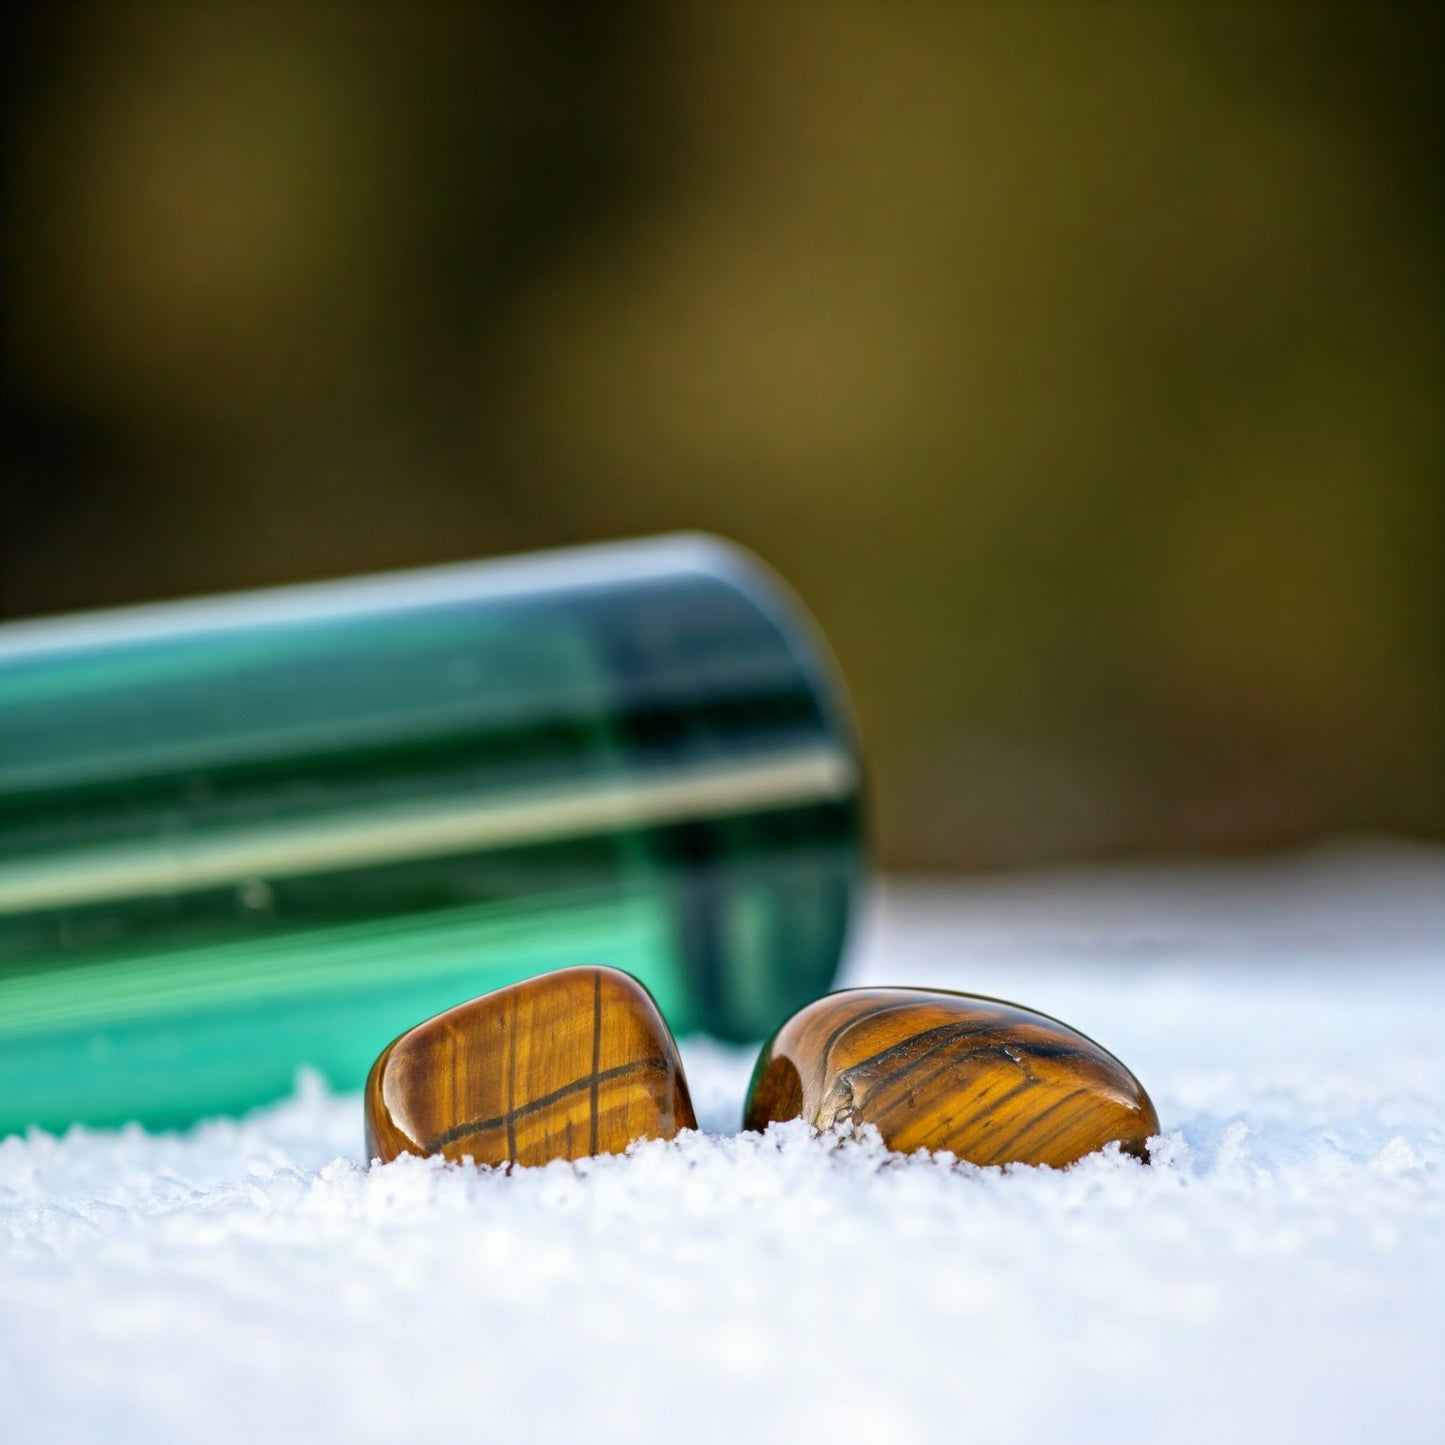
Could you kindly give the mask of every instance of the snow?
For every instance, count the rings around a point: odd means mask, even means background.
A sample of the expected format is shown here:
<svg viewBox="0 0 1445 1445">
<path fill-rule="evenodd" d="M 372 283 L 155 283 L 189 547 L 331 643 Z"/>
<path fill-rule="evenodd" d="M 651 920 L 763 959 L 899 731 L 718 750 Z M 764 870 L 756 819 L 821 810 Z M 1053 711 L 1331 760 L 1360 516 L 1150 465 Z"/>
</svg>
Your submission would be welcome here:
<svg viewBox="0 0 1445 1445">
<path fill-rule="evenodd" d="M 847 981 L 934 984 L 1005 996 L 1064 1018 L 1115 1051 L 1150 1088 L 1166 1131 L 1151 1167 L 1107 1153 L 1066 1170 L 977 1170 L 942 1158 L 889 1156 L 868 1136 L 837 1143 L 789 1125 L 760 1138 L 733 1133 L 753 1054 L 699 1041 L 684 1047 L 704 1132 L 614 1158 L 503 1174 L 409 1159 L 369 1170 L 361 1160 L 360 1104 L 303 1077 L 293 1098 L 246 1119 L 208 1122 L 181 1136 L 76 1130 L 0 1142 L 0 1439 L 7 1442 L 508 1440 L 939 1441 L 1439 1441 L 1445 1426 L 1445 853 L 1375 845 L 1227 867 L 1133 867 L 889 888 L 867 921 Z"/>
</svg>

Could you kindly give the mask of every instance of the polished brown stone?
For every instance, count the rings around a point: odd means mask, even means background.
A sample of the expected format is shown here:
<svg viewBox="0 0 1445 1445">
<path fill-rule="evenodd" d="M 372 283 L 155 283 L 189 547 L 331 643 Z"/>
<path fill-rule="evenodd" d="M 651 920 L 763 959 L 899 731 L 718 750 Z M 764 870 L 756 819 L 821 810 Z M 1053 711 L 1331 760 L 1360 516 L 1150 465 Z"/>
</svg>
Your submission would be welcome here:
<svg viewBox="0 0 1445 1445">
<path fill-rule="evenodd" d="M 813 1002 L 789 1018 L 767 1043 L 755 1069 L 745 1110 L 744 1128 L 761 1131 L 771 1122 L 799 1117 L 824 1130 L 846 1122 L 875 1125 L 887 1146 L 897 1151 L 946 1150 L 976 1165 L 1016 1163 L 1062 1167 L 1116 1140 L 1129 1153 L 1143 1156 L 1147 1139 L 1159 1131 L 1158 1116 L 1144 1088 L 1120 1062 L 1093 1041 L 1056 1020 L 1007 1002 L 938 990 L 875 988 L 840 991 Z"/>
<path fill-rule="evenodd" d="M 535 1164 L 623 1151 L 636 1138 L 669 1138 L 696 1122 L 676 1045 L 649 992 L 631 976 L 611 968 L 585 967 L 557 971 L 498 990 L 422 1022 L 390 1044 L 373 1065 L 365 1090 L 366 1139 L 370 1157 L 386 1162 L 405 1152 L 487 1164 Z"/>
</svg>

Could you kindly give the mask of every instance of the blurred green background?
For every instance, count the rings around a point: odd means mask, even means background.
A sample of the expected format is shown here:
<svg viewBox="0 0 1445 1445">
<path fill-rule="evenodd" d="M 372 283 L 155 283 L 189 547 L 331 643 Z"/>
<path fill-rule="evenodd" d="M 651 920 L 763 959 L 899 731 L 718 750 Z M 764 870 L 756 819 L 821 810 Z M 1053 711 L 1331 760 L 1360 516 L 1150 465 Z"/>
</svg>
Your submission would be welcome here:
<svg viewBox="0 0 1445 1445">
<path fill-rule="evenodd" d="M 1445 835 L 1445 177 L 1441 7 L 1398 4 L 673 4 L 588 8 L 282 3 L 7 5 L 3 20 L 3 470 L 0 481 L 0 614 L 11 616 L 464 558 L 683 527 L 713 528 L 754 548 L 789 577 L 822 621 L 851 683 L 871 764 L 879 848 L 891 867 L 1003 867 L 1062 857 L 1269 847 L 1345 830 Z"/>
</svg>

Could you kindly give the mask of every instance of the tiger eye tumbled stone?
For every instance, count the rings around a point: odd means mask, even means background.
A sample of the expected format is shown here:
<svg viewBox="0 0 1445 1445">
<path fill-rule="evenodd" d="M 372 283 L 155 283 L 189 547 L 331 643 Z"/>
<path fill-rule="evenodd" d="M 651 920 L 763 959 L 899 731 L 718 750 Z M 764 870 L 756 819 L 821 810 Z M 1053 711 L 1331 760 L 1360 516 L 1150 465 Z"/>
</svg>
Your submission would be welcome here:
<svg viewBox="0 0 1445 1445">
<path fill-rule="evenodd" d="M 668 1138 L 697 1124 L 676 1045 L 649 992 L 631 976 L 611 968 L 583 967 L 552 972 L 490 993 L 423 1022 L 394 1041 L 374 1063 L 365 1089 L 365 1120 L 369 1157 L 386 1162 L 405 1152 L 487 1164 L 535 1164 L 623 1151 L 636 1138 Z"/>
<path fill-rule="evenodd" d="M 1160 1124 L 1144 1088 L 1120 1062 L 1093 1041 L 1056 1020 L 1007 1002 L 945 991 L 875 988 L 840 991 L 815 1001 L 789 1018 L 765 1045 L 750 1086 L 743 1127 L 760 1131 L 772 1122 L 801 1117 L 822 1130 L 847 1122 L 875 1125 L 887 1147 L 897 1151 L 946 1150 L 979 1165 L 1018 1163 L 1062 1167 L 1113 1142 L 1141 1157 Z"/>
</svg>

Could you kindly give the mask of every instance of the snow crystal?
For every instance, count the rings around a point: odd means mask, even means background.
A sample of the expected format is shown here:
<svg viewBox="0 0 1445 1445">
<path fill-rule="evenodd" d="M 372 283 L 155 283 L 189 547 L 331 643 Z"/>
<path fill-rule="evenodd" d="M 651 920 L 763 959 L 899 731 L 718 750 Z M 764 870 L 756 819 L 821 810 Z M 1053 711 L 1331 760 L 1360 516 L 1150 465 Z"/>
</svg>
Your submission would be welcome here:
<svg viewBox="0 0 1445 1445">
<path fill-rule="evenodd" d="M 698 1041 L 684 1046 L 703 1131 L 610 1158 L 504 1173 L 407 1158 L 370 1170 L 361 1158 L 360 1104 L 303 1077 L 293 1098 L 242 1120 L 210 1121 L 184 1134 L 78 1130 L 0 1141 L 0 1438 L 7 1441 L 650 1440 L 1016 1441 L 1432 1440 L 1445 1433 L 1445 858 L 1394 849 L 1226 869 L 1101 870 L 889 891 L 868 921 L 848 981 L 930 983 L 1008 997 L 1064 1018 L 1115 1051 L 1151 1089 L 1165 1129 L 1149 1166 L 1109 1150 L 1068 1170 L 971 1168 L 941 1156 L 892 1157 L 868 1129 L 840 1142 L 788 1124 L 759 1137 L 734 1133 L 754 1052 Z"/>
</svg>

